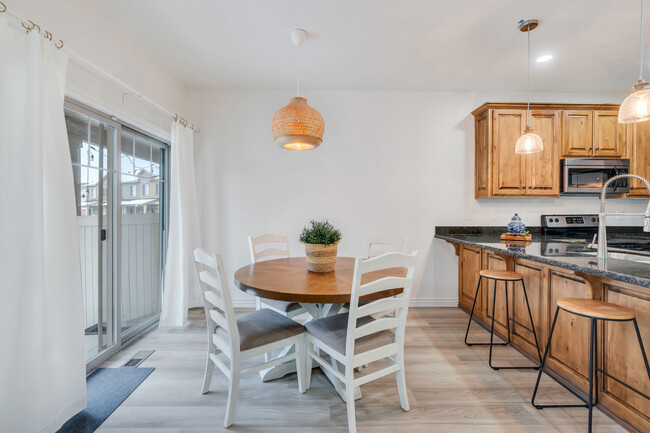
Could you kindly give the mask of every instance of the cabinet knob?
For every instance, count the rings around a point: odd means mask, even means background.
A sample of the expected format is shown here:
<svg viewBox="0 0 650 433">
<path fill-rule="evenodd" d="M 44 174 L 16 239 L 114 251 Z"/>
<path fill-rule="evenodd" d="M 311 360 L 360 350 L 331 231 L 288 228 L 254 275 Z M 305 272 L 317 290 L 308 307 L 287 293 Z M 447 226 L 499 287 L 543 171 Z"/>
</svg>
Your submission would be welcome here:
<svg viewBox="0 0 650 433">
<path fill-rule="evenodd" d="M 522 189 L 526 189 L 526 186 L 522 186 Z"/>
<path fill-rule="evenodd" d="M 589 150 L 593 150 L 593 147 L 589 147 Z"/>
<path fill-rule="evenodd" d="M 598 148 L 597 146 L 596 150 L 600 150 L 599 146 Z"/>
<path fill-rule="evenodd" d="M 532 189 L 532 186 L 528 186 L 528 189 Z"/>
<path fill-rule="evenodd" d="M 480 252 L 480 250 L 478 250 L 474 252 L 476 253 L 474 254 L 479 254 Z"/>
<path fill-rule="evenodd" d="M 631 186 L 630 189 L 635 189 L 635 186 Z"/>
</svg>

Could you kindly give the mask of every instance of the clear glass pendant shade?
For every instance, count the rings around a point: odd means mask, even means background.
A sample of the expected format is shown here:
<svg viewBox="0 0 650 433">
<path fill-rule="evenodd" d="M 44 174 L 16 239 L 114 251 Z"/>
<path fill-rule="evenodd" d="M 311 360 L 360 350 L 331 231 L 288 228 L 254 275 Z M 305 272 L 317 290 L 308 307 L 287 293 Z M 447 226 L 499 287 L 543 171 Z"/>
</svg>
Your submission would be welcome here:
<svg viewBox="0 0 650 433">
<path fill-rule="evenodd" d="M 624 100 L 619 109 L 618 118 L 618 123 L 634 123 L 644 121 L 650 119 L 650 84 L 646 83 L 640 83 L 635 86 L 635 91 L 632 93 Z"/>
<path fill-rule="evenodd" d="M 540 136 L 539 136 L 533 132 L 532 128 L 527 128 L 522 136 L 520 136 L 516 143 L 515 148 L 515 153 L 520 154 L 528 154 L 535 153 L 543 151 L 543 142 Z"/>
</svg>

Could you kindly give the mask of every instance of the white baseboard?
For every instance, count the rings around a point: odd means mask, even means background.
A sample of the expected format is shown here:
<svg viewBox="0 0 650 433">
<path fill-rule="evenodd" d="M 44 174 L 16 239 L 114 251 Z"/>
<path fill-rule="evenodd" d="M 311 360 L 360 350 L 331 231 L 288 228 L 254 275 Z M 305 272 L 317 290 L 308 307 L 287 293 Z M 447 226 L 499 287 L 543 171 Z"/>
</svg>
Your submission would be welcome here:
<svg viewBox="0 0 650 433">
<path fill-rule="evenodd" d="M 458 298 L 420 298 L 418 299 L 411 299 L 410 304 L 411 307 L 419 308 L 426 307 L 458 307 Z M 238 300 L 233 300 L 233 307 L 237 309 L 248 309 L 256 307 L 255 299 L 240 299 Z"/>
<path fill-rule="evenodd" d="M 458 298 L 418 298 L 414 299 L 411 299 L 410 304 L 411 307 L 419 308 L 426 307 L 454 307 L 454 308 L 458 306 Z"/>
</svg>

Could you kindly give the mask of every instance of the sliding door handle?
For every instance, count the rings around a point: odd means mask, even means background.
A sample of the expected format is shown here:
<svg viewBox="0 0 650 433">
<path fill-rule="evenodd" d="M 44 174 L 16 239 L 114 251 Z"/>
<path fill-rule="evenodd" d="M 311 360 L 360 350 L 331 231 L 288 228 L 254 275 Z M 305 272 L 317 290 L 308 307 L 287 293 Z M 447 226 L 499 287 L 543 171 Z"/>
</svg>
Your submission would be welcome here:
<svg viewBox="0 0 650 433">
<path fill-rule="evenodd" d="M 100 239 L 101 241 L 105 241 L 107 237 L 107 233 L 106 229 L 101 229 L 100 234 Z"/>
</svg>

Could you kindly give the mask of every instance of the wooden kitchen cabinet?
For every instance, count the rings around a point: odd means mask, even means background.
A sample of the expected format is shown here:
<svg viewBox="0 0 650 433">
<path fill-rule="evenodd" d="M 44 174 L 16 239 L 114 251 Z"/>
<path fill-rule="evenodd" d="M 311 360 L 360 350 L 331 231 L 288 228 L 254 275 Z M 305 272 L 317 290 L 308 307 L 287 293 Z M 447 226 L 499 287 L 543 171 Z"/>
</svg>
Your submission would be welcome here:
<svg viewBox="0 0 650 433">
<path fill-rule="evenodd" d="M 561 183 L 560 160 L 564 158 L 620 158 L 629 156 L 636 171 L 650 176 L 650 153 L 640 146 L 633 146 L 637 142 L 650 143 L 650 121 L 643 124 L 635 135 L 633 126 L 618 123 L 618 104 L 531 104 L 531 126 L 544 142 L 544 151 L 536 154 L 520 155 L 514 153 L 515 143 L 526 127 L 526 104 L 514 103 L 486 103 L 472 112 L 475 119 L 475 198 L 541 196 L 559 197 Z M 640 196 L 645 194 L 638 190 L 638 182 L 632 181 L 635 188 L 630 196 Z M 630 145 L 639 156 L 635 162 Z"/>
<path fill-rule="evenodd" d="M 491 137 L 484 134 L 477 142 L 477 155 L 483 156 L 487 151 L 491 156 L 491 168 L 482 172 L 477 172 L 477 180 L 481 185 L 485 184 L 485 176 L 491 174 L 492 183 L 491 196 L 558 196 L 560 186 L 558 149 L 560 134 L 560 119 L 559 112 L 555 110 L 530 110 L 530 121 L 535 133 L 542 138 L 544 145 L 544 150 L 538 153 L 523 155 L 514 153 L 516 141 L 523 134 L 526 127 L 526 110 L 498 109 L 492 111 L 492 132 Z M 487 145 L 483 141 L 487 138 L 491 145 Z M 482 195 L 490 191 L 480 190 Z"/>
<path fill-rule="evenodd" d="M 461 245 L 459 253 L 459 305 L 468 312 L 470 312 L 473 304 L 482 264 L 481 250 L 477 248 Z M 479 289 L 479 295 L 475 311 L 476 316 L 483 317 L 483 304 L 481 301 L 482 291 Z"/>
<path fill-rule="evenodd" d="M 628 143 L 628 154 L 630 161 L 630 173 L 638 175 L 648 179 L 650 178 L 650 121 L 644 121 L 629 126 L 631 133 L 627 135 L 631 137 Z M 630 197 L 648 197 L 648 192 L 641 181 L 634 179 L 630 179 L 630 191 L 627 196 Z"/>
<path fill-rule="evenodd" d="M 626 153 L 627 125 L 618 123 L 618 110 L 596 110 L 593 115 L 593 157 L 603 157 L 622 158 Z"/>
<path fill-rule="evenodd" d="M 580 158 L 585 157 L 589 157 L 593 155 L 593 113 L 589 110 L 563 110 L 563 117 L 562 140 L 562 157 Z"/>
</svg>

